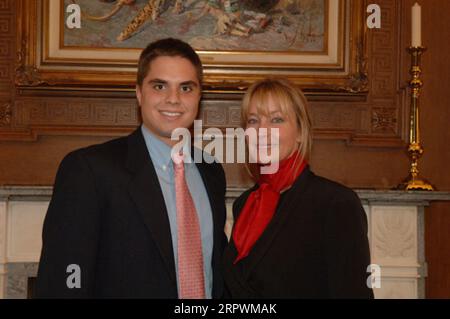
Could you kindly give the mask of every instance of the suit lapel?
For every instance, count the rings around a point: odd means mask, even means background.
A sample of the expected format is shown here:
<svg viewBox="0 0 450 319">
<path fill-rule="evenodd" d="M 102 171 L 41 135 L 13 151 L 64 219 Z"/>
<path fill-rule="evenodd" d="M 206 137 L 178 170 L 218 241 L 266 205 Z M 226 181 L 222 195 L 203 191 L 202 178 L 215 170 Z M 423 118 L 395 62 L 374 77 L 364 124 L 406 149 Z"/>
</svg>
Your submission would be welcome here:
<svg viewBox="0 0 450 319">
<path fill-rule="evenodd" d="M 156 244 L 164 261 L 170 277 L 176 285 L 176 276 L 170 225 L 164 199 L 156 172 L 150 157 L 140 128 L 138 128 L 128 139 L 128 147 L 127 168 L 134 174 L 129 184 L 129 192 L 139 211 Z"/>
<path fill-rule="evenodd" d="M 283 226 L 289 218 L 290 214 L 293 214 L 294 206 L 302 206 L 301 202 L 299 202 L 300 196 L 305 190 L 307 187 L 306 185 L 311 173 L 308 166 L 295 182 L 292 187 L 288 192 L 282 203 L 277 209 L 275 214 L 261 236 L 254 245 L 249 255 L 243 260 L 247 265 L 243 274 L 246 279 L 249 276 L 266 252 L 272 245 L 274 240 L 279 232 L 282 230 Z M 238 207 L 240 213 L 246 201 L 242 201 L 241 207 Z M 235 249 L 234 242 L 233 244 L 233 249 Z"/>
</svg>

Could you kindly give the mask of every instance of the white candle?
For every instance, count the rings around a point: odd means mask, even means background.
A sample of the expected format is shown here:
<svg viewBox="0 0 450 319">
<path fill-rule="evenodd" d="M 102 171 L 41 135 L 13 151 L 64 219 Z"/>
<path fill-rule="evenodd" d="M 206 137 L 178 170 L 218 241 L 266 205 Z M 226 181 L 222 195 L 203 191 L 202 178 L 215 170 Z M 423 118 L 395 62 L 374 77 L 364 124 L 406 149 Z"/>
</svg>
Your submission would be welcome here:
<svg viewBox="0 0 450 319">
<path fill-rule="evenodd" d="M 421 6 L 417 3 L 416 2 L 412 8 L 412 47 L 419 47 L 422 45 L 421 36 Z"/>
</svg>

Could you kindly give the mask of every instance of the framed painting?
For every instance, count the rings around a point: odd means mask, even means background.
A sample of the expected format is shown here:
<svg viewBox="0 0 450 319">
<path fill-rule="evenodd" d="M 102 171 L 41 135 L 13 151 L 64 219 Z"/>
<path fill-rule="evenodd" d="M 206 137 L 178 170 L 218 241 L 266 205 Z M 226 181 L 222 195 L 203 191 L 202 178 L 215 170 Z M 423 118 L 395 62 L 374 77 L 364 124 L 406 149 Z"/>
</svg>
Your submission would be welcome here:
<svg viewBox="0 0 450 319">
<path fill-rule="evenodd" d="M 19 0 L 20 14 L 18 21 L 19 63 L 17 70 L 16 84 L 21 87 L 76 87 L 131 88 L 135 85 L 136 67 L 140 52 L 148 43 L 160 38 L 169 37 L 179 38 L 191 44 L 199 54 L 204 65 L 206 90 L 232 91 L 245 89 L 252 81 L 268 76 L 286 76 L 307 90 L 316 91 L 358 93 L 367 91 L 367 78 L 364 61 L 366 48 L 363 0 L 286 0 L 270 1 L 248 0 L 185 0 Z M 80 11 L 78 25 L 71 25 L 74 7 Z"/>
</svg>

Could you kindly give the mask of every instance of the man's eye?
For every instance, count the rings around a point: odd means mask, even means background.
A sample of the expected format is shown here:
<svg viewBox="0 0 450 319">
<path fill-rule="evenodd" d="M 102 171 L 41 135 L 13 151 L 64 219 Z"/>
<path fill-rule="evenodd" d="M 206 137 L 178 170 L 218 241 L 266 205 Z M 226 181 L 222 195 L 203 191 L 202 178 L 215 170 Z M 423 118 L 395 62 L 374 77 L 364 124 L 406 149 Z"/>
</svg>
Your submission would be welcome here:
<svg viewBox="0 0 450 319">
<path fill-rule="evenodd" d="M 280 117 L 276 117 L 272 119 L 272 123 L 283 123 L 284 121 L 284 119 Z"/>
<path fill-rule="evenodd" d="M 164 89 L 164 85 L 162 84 L 156 84 L 152 87 L 156 90 L 163 90 Z"/>
<path fill-rule="evenodd" d="M 181 89 L 182 92 L 191 92 L 193 90 L 191 86 L 182 86 Z"/>
</svg>

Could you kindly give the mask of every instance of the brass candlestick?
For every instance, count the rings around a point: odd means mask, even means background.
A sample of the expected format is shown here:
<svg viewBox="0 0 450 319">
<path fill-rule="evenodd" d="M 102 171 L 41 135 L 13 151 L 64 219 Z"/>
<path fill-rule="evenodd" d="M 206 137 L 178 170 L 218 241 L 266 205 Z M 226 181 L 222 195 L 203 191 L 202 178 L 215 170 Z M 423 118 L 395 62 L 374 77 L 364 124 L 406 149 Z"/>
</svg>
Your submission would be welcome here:
<svg viewBox="0 0 450 319">
<path fill-rule="evenodd" d="M 426 51 L 426 47 L 409 47 L 408 51 L 411 55 L 411 72 L 412 78 L 409 84 L 411 91 L 410 119 L 408 152 L 410 159 L 410 172 L 408 177 L 400 184 L 398 188 L 406 190 L 420 190 L 433 191 L 435 188 L 427 181 L 419 177 L 418 161 L 424 152 L 420 142 L 419 115 L 419 105 L 420 91 L 423 85 L 423 83 L 420 77 L 422 71 L 420 65 L 422 53 Z"/>
</svg>

